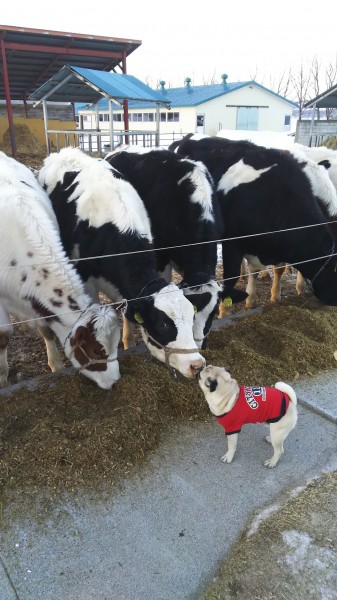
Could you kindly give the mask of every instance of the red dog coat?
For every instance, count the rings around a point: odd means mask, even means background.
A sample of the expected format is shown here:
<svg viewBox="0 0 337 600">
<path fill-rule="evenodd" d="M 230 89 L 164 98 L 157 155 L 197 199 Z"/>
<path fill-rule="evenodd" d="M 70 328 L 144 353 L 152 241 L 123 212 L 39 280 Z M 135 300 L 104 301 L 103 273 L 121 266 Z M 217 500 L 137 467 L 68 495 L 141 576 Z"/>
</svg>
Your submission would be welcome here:
<svg viewBox="0 0 337 600">
<path fill-rule="evenodd" d="M 241 432 L 242 425 L 252 423 L 271 423 L 279 421 L 285 414 L 288 408 L 290 400 L 289 396 L 283 392 L 274 388 L 240 386 L 240 390 L 238 398 L 233 408 L 227 413 L 221 416 L 216 417 L 221 425 L 223 426 L 227 435 Z"/>
</svg>

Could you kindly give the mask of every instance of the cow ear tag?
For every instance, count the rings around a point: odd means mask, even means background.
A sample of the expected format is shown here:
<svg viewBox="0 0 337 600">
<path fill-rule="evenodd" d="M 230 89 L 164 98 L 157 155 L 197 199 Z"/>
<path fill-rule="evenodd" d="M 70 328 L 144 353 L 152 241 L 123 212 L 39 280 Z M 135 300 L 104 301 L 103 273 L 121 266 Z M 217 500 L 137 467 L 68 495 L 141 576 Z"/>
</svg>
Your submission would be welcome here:
<svg viewBox="0 0 337 600">
<path fill-rule="evenodd" d="M 140 324 L 144 323 L 144 321 L 142 317 L 139 312 L 135 312 L 134 315 L 134 319 Z"/>
<path fill-rule="evenodd" d="M 194 311 L 194 315 L 196 315 L 198 311 L 197 307 L 195 306 L 197 305 L 193 305 Z"/>
<path fill-rule="evenodd" d="M 225 297 L 223 301 L 223 305 L 227 308 L 231 307 L 233 303 L 231 298 L 229 297 Z"/>
</svg>

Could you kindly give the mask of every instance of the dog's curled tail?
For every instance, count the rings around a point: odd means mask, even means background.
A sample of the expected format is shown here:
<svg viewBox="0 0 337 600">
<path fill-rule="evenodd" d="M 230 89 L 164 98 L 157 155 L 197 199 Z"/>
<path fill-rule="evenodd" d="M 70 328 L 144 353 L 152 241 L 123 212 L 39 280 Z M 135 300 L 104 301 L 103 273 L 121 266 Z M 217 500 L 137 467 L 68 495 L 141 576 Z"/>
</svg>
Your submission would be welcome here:
<svg viewBox="0 0 337 600">
<path fill-rule="evenodd" d="M 297 403 L 297 397 L 295 392 L 293 388 L 289 385 L 283 382 L 277 382 L 275 385 L 275 389 L 277 389 L 287 394 L 292 402 L 296 407 Z"/>
</svg>

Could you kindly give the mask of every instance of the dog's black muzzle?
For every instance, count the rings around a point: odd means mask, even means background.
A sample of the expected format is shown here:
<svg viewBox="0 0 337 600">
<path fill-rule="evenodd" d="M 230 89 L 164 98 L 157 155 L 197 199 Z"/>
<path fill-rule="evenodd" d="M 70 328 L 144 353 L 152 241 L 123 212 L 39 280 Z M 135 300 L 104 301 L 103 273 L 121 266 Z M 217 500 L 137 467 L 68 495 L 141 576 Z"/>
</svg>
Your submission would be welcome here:
<svg viewBox="0 0 337 600">
<path fill-rule="evenodd" d="M 199 381 L 201 376 L 201 371 L 202 371 L 204 367 L 199 370 L 197 372 L 195 376 L 196 380 Z"/>
</svg>

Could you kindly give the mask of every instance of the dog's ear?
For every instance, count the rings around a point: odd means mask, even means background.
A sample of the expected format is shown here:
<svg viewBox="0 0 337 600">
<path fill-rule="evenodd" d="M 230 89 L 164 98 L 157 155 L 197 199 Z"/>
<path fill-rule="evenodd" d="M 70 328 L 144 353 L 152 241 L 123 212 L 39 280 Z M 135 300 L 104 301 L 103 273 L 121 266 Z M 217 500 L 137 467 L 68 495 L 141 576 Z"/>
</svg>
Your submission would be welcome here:
<svg viewBox="0 0 337 600">
<path fill-rule="evenodd" d="M 208 377 L 205 382 L 205 385 L 209 388 L 210 392 L 214 392 L 216 389 L 218 385 L 218 381 L 215 379 L 211 379 L 213 378 Z"/>
</svg>

